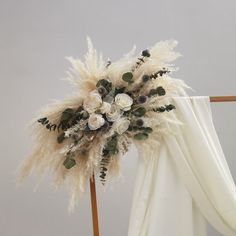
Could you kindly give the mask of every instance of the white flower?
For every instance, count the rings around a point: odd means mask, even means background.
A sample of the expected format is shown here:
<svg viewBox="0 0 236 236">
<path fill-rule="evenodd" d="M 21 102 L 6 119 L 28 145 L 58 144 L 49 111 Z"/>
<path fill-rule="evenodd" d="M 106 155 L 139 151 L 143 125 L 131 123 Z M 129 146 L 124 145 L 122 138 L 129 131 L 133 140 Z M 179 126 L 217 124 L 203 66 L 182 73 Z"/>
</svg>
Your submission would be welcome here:
<svg viewBox="0 0 236 236">
<path fill-rule="evenodd" d="M 112 104 L 109 112 L 106 113 L 106 117 L 108 121 L 113 122 L 120 118 L 123 113 L 119 108 L 119 107 L 114 104 Z"/>
<path fill-rule="evenodd" d="M 91 130 L 95 130 L 99 128 L 104 125 L 105 121 L 103 117 L 101 116 L 103 115 L 92 113 L 94 114 L 91 114 L 88 120 L 88 125 Z"/>
<path fill-rule="evenodd" d="M 114 122 L 112 127 L 114 130 L 115 131 L 119 134 L 122 134 L 129 128 L 130 122 L 127 118 L 122 118 L 120 119 L 115 122 Z"/>
<path fill-rule="evenodd" d="M 70 137 L 71 133 L 71 132 L 70 128 L 68 131 L 67 129 L 64 133 L 64 137 L 66 137 L 66 138 Z"/>
<path fill-rule="evenodd" d="M 124 93 L 120 93 L 122 94 L 117 94 L 115 98 L 115 103 L 119 106 L 121 110 L 126 111 L 130 110 L 131 108 L 132 103 L 133 105 L 133 99 L 128 95 Z"/>
<path fill-rule="evenodd" d="M 89 93 L 88 97 L 85 98 L 83 102 L 83 107 L 87 112 L 92 113 L 96 111 L 102 104 L 102 99 L 99 93 L 95 90 L 93 90 L 93 91 Z"/>
<path fill-rule="evenodd" d="M 106 102 L 103 102 L 101 107 L 100 108 L 100 112 L 103 114 L 108 113 L 111 109 L 111 104 Z"/>
</svg>

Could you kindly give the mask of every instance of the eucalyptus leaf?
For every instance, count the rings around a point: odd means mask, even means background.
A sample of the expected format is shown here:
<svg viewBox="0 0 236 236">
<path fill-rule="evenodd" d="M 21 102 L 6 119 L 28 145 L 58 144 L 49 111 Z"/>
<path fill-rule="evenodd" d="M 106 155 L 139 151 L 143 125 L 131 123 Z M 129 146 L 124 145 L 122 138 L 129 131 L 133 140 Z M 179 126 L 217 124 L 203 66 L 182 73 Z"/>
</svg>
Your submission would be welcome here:
<svg viewBox="0 0 236 236">
<path fill-rule="evenodd" d="M 74 113 L 73 109 L 67 108 L 67 109 L 63 111 L 61 116 L 60 121 L 63 122 L 67 121 L 73 117 Z"/>
<path fill-rule="evenodd" d="M 103 156 L 108 156 L 109 154 L 109 150 L 108 150 L 104 148 L 102 152 Z"/>
<path fill-rule="evenodd" d="M 146 140 L 148 137 L 149 136 L 148 133 L 142 132 L 143 133 L 138 133 L 133 136 L 135 138 L 133 139 L 140 140 Z"/>
<path fill-rule="evenodd" d="M 150 127 L 144 127 L 144 129 L 143 129 L 145 133 L 149 133 L 153 132 L 153 129 Z"/>
<path fill-rule="evenodd" d="M 63 113 L 67 113 L 72 115 L 73 113 L 74 115 L 74 110 L 70 108 L 68 108 L 64 110 Z"/>
<path fill-rule="evenodd" d="M 64 162 L 63 161 L 63 165 L 64 165 L 66 169 L 70 169 L 74 166 L 76 165 L 76 161 L 72 158 L 66 158 Z"/>
<path fill-rule="evenodd" d="M 115 149 L 116 149 L 117 145 L 117 138 L 113 138 L 109 141 L 108 141 L 105 147 L 105 149 L 111 151 Z"/>
<path fill-rule="evenodd" d="M 166 111 L 170 111 L 174 109 L 176 109 L 176 107 L 174 105 L 170 104 L 168 105 L 166 105 Z"/>
<path fill-rule="evenodd" d="M 113 148 L 115 149 L 110 150 L 110 154 L 113 155 L 115 155 L 119 153 L 119 150 L 117 148 Z"/>
<path fill-rule="evenodd" d="M 165 89 L 161 86 L 160 86 L 156 88 L 157 94 L 160 96 L 164 96 L 166 93 Z"/>
<path fill-rule="evenodd" d="M 157 108 L 155 108 L 154 111 L 157 112 L 165 112 L 166 110 L 167 109 L 163 106 Z"/>
<path fill-rule="evenodd" d="M 115 88 L 115 95 L 120 94 L 118 93 L 123 93 L 124 92 L 126 88 L 124 87 L 120 87 L 122 88 Z"/>
<path fill-rule="evenodd" d="M 38 119 L 38 122 L 44 124 L 46 124 L 46 121 L 48 124 L 47 120 L 48 121 L 46 117 Z"/>
<path fill-rule="evenodd" d="M 122 75 L 122 80 L 126 81 L 124 82 L 132 83 L 133 81 L 132 80 L 133 76 L 132 72 L 127 72 Z"/>
<path fill-rule="evenodd" d="M 136 109 L 132 112 L 135 116 L 140 117 L 144 116 L 146 112 L 146 109 L 144 107 L 140 107 Z"/>
<path fill-rule="evenodd" d="M 154 96 L 158 94 L 158 91 L 155 89 L 151 89 L 149 92 L 148 96 L 150 97 Z"/>
</svg>

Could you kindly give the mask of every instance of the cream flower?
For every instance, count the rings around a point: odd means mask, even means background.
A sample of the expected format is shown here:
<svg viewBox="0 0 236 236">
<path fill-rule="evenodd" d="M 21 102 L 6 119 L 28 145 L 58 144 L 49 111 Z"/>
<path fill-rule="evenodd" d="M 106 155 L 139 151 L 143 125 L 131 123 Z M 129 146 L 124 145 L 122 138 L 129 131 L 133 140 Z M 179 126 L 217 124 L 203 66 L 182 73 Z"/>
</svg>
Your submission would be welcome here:
<svg viewBox="0 0 236 236">
<path fill-rule="evenodd" d="M 120 118 L 123 113 L 119 108 L 119 107 L 114 104 L 112 104 L 109 112 L 106 113 L 106 117 L 108 121 L 113 122 Z"/>
<path fill-rule="evenodd" d="M 95 130 L 99 128 L 104 125 L 105 121 L 103 117 L 101 116 L 103 115 L 92 113 L 94 114 L 91 114 L 88 120 L 88 125 L 91 130 Z"/>
<path fill-rule="evenodd" d="M 103 114 L 108 113 L 111 109 L 111 104 L 106 102 L 103 102 L 101 107 L 100 108 L 100 112 Z"/>
<path fill-rule="evenodd" d="M 130 122 L 127 118 L 122 118 L 120 119 L 115 122 L 114 122 L 112 127 L 114 130 L 115 131 L 119 134 L 122 134 L 129 128 Z"/>
<path fill-rule="evenodd" d="M 115 98 L 115 104 L 119 106 L 121 110 L 126 111 L 130 110 L 131 108 L 132 103 L 133 105 L 133 99 L 128 95 L 124 93 L 120 93 L 122 94 L 117 94 Z"/>
<path fill-rule="evenodd" d="M 83 104 L 84 109 L 88 112 L 91 113 L 95 112 L 102 104 L 102 99 L 99 93 L 95 90 L 93 90 L 93 91 L 89 93 L 88 97 L 85 98 Z"/>
</svg>

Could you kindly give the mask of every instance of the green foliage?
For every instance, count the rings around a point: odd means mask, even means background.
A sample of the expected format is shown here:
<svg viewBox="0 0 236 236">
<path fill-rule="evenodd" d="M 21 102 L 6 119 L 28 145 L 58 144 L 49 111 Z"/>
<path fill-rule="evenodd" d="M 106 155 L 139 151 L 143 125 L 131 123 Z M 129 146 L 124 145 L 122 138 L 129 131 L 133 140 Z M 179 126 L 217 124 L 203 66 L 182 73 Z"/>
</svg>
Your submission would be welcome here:
<svg viewBox="0 0 236 236">
<path fill-rule="evenodd" d="M 153 132 L 153 129 L 150 127 L 141 127 L 137 126 L 133 125 L 135 126 L 130 125 L 128 130 L 134 132 L 138 132 L 136 131 L 143 133 L 147 133 L 148 134 Z"/>
<path fill-rule="evenodd" d="M 41 118 L 37 120 L 37 121 L 43 125 L 45 125 L 47 129 L 51 130 L 49 131 L 54 130 L 55 131 L 57 127 L 57 125 L 55 124 L 51 124 L 48 119 L 47 117 L 43 117 L 45 118 Z"/>
<path fill-rule="evenodd" d="M 147 133 L 152 133 L 153 131 L 154 130 L 150 127 L 145 127 L 144 131 Z"/>
<path fill-rule="evenodd" d="M 59 144 L 63 142 L 65 139 L 65 133 L 64 132 L 62 133 L 59 135 L 58 134 L 57 141 Z"/>
<path fill-rule="evenodd" d="M 63 165 L 64 165 L 66 169 L 71 169 L 74 165 L 75 167 L 76 163 L 75 159 L 71 158 L 72 157 L 67 157 L 63 163 Z"/>
<path fill-rule="evenodd" d="M 44 118 L 41 118 L 37 120 L 38 122 L 44 125 L 45 125 L 50 122 L 48 120 L 45 116 Z"/>
<path fill-rule="evenodd" d="M 149 136 L 148 133 L 142 132 L 140 133 L 138 133 L 133 136 L 134 138 L 134 139 L 142 141 L 140 140 L 146 140 L 148 137 Z"/>
<path fill-rule="evenodd" d="M 143 50 L 142 52 L 142 56 L 145 57 L 150 57 L 151 55 L 149 51 L 150 50 L 145 49 L 147 50 Z"/>
<path fill-rule="evenodd" d="M 174 105 L 170 104 L 167 105 L 159 107 L 153 109 L 154 112 L 163 112 L 167 111 L 168 112 L 176 108 Z"/>
<path fill-rule="evenodd" d="M 70 108 L 66 108 L 68 109 L 65 109 L 62 113 L 60 120 L 62 122 L 68 121 L 69 120 L 73 117 L 74 113 L 74 110 Z"/>
<path fill-rule="evenodd" d="M 100 180 L 102 183 L 104 185 L 106 181 L 107 169 L 108 171 L 107 167 L 110 161 L 110 156 L 103 156 L 101 161 L 100 164 Z"/>
<path fill-rule="evenodd" d="M 115 97 L 117 94 L 124 93 L 125 89 L 125 87 L 120 87 L 122 88 L 115 88 Z"/>
<path fill-rule="evenodd" d="M 139 108 L 133 110 L 132 113 L 134 115 L 138 117 L 141 117 L 145 115 L 146 111 L 147 110 L 143 107 L 139 107 Z"/>
<path fill-rule="evenodd" d="M 104 152 L 105 151 L 107 155 L 111 156 L 112 155 L 118 154 L 119 151 L 118 150 L 117 146 L 118 140 L 117 136 L 113 136 L 106 144 L 104 148 Z"/>
<path fill-rule="evenodd" d="M 122 80 L 129 83 L 133 83 L 135 81 L 131 80 L 133 79 L 133 75 L 132 72 L 127 72 L 122 75 Z"/>
<path fill-rule="evenodd" d="M 153 132 L 153 129 L 150 127 L 143 127 L 140 129 L 144 131 L 142 132 L 149 133 Z"/>
<path fill-rule="evenodd" d="M 107 165 L 108 165 L 110 161 L 110 157 L 114 155 L 118 154 L 119 151 L 117 147 L 118 141 L 118 137 L 115 135 L 108 140 L 103 150 L 103 156 L 100 165 L 100 179 L 103 185 L 104 183 L 105 185 L 107 169 Z"/>
<path fill-rule="evenodd" d="M 151 89 L 149 92 L 148 96 L 150 97 L 158 95 L 160 96 L 164 96 L 166 93 L 165 89 L 161 86 L 160 86 L 155 89 Z"/>
<path fill-rule="evenodd" d="M 165 89 L 161 86 L 160 86 L 156 88 L 157 94 L 160 96 L 164 96 L 166 93 Z"/>
<path fill-rule="evenodd" d="M 98 81 L 96 85 L 97 88 L 101 87 L 100 86 L 104 87 L 107 91 L 109 93 L 112 89 L 112 83 L 109 81 L 105 79 L 102 79 Z"/>
<path fill-rule="evenodd" d="M 82 106 L 79 107 L 79 108 L 75 110 L 75 109 L 68 108 L 63 111 L 60 118 L 60 121 L 57 127 L 59 132 L 60 129 L 65 130 L 69 128 L 75 124 L 81 119 L 85 119 L 88 118 L 88 114 L 85 110 L 84 111 Z"/>
<path fill-rule="evenodd" d="M 151 97 L 157 95 L 157 90 L 155 89 L 151 89 L 149 92 L 148 96 Z"/>
</svg>

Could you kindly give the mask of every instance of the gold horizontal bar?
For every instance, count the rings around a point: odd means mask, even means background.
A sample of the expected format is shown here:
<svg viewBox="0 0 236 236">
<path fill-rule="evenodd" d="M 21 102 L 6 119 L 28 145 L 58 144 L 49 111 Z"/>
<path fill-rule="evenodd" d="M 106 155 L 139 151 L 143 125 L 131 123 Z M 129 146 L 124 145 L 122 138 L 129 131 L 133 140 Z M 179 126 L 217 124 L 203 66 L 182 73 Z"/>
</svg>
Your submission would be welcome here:
<svg viewBox="0 0 236 236">
<path fill-rule="evenodd" d="M 231 102 L 236 101 L 236 96 L 210 96 L 210 102 Z"/>
</svg>

